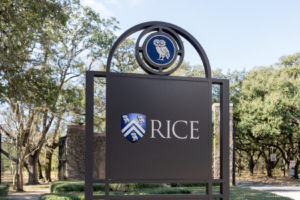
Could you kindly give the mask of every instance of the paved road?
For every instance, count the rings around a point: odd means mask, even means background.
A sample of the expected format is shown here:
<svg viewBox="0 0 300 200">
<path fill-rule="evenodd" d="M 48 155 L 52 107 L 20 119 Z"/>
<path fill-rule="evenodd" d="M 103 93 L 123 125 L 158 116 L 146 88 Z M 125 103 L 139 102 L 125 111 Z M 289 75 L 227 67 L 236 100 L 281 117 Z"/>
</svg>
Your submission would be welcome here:
<svg viewBox="0 0 300 200">
<path fill-rule="evenodd" d="M 295 200 L 300 200 L 300 187 L 298 186 L 284 186 L 276 184 L 268 184 L 259 182 L 245 181 L 237 180 L 237 186 L 244 187 L 249 187 L 253 189 L 265 191 L 269 192 L 274 193 L 281 196 L 289 197 Z"/>
<path fill-rule="evenodd" d="M 10 192 L 7 197 L 8 200 L 39 200 L 41 195 L 45 193 L 49 193 L 49 190 L 40 190 L 38 191 L 34 191 L 18 192 Z"/>
</svg>

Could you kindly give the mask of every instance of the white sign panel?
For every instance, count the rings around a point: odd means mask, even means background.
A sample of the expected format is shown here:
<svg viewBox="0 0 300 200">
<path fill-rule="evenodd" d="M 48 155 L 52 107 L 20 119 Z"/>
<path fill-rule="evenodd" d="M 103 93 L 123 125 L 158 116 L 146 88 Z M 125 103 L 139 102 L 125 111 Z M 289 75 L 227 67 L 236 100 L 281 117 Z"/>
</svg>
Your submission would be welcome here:
<svg viewBox="0 0 300 200">
<path fill-rule="evenodd" d="M 295 161 L 294 160 L 290 160 L 290 167 L 293 168 L 295 167 Z"/>
<path fill-rule="evenodd" d="M 289 174 L 290 176 L 294 176 L 294 169 L 289 169 Z"/>
<path fill-rule="evenodd" d="M 274 154 L 270 154 L 271 163 L 272 162 L 276 162 L 277 161 L 276 154 L 277 153 L 272 153 Z"/>
</svg>

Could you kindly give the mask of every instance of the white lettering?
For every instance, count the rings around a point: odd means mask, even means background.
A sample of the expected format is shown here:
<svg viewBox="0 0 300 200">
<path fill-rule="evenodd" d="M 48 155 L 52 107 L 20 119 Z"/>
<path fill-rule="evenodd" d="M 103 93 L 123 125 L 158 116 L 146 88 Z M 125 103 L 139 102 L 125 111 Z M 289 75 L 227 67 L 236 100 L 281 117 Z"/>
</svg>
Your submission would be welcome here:
<svg viewBox="0 0 300 200">
<path fill-rule="evenodd" d="M 172 121 L 168 120 L 167 121 L 167 138 L 171 138 L 170 135 L 170 122 Z"/>
<path fill-rule="evenodd" d="M 165 136 L 163 136 L 163 135 L 160 131 L 161 126 L 161 122 L 158 120 L 150 120 L 151 122 L 151 129 L 152 131 L 151 138 L 155 138 L 154 133 L 155 131 L 159 133 L 159 135 L 163 138 L 165 138 Z M 158 122 L 159 126 L 156 130 L 154 127 L 154 122 Z"/>
<path fill-rule="evenodd" d="M 173 125 L 172 130 L 174 136 L 179 139 L 185 139 L 189 136 L 183 137 L 181 137 L 177 135 L 175 131 L 175 127 L 177 123 L 182 122 L 186 124 L 187 126 L 188 122 L 187 121 L 179 120 L 180 121 L 176 121 Z"/>
<path fill-rule="evenodd" d="M 198 137 L 194 137 L 194 130 L 197 131 L 198 131 L 198 127 L 197 129 L 194 129 L 194 123 L 200 124 L 199 123 L 198 121 L 190 121 L 191 125 L 191 138 L 189 139 L 199 139 L 199 135 Z"/>
</svg>

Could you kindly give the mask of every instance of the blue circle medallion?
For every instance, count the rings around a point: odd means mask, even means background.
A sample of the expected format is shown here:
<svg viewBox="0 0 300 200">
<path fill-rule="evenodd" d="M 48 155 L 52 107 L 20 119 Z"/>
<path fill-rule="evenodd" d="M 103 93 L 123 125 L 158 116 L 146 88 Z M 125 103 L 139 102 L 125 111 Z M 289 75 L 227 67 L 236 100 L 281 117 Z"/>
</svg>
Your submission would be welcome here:
<svg viewBox="0 0 300 200">
<path fill-rule="evenodd" d="M 161 67 L 164 68 L 164 66 L 170 66 L 168 65 L 173 63 L 172 62 L 176 56 L 176 48 L 174 43 L 173 40 L 166 35 L 159 34 L 155 34 L 155 35 L 149 38 L 146 42 L 145 48 L 146 52 L 145 51 L 146 55 L 153 64 Z"/>
</svg>

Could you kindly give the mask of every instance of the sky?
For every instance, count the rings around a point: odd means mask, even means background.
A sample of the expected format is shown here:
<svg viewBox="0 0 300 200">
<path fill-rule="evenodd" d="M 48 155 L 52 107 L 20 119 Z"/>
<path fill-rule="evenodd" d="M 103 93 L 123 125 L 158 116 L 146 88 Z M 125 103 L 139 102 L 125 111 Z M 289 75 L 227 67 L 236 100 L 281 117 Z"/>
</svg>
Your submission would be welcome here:
<svg viewBox="0 0 300 200">
<path fill-rule="evenodd" d="M 181 27 L 187 31 L 197 39 L 204 49 L 209 59 L 212 69 L 222 69 L 223 72 L 246 69 L 248 71 L 259 66 L 268 66 L 278 62 L 281 56 L 294 54 L 300 51 L 300 0 L 223 0 L 81 0 L 82 5 L 89 6 L 99 13 L 101 18 L 106 18 L 115 17 L 119 23 L 120 30 L 115 33 L 119 36 L 128 29 L 140 23 L 151 21 L 161 21 L 171 23 Z M 197 64 L 201 64 L 201 60 L 192 47 L 184 41 L 186 53 L 184 59 L 193 65 Z"/>
</svg>

